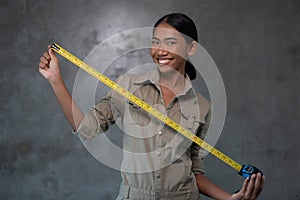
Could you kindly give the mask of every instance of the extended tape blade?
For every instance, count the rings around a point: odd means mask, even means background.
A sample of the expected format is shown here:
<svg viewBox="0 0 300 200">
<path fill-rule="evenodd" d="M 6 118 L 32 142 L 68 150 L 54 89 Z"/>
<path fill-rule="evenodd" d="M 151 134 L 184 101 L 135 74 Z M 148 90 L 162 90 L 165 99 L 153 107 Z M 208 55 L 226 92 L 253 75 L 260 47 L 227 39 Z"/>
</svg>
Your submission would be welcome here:
<svg viewBox="0 0 300 200">
<path fill-rule="evenodd" d="M 238 171 L 242 170 L 242 165 L 241 165 L 229 157 L 206 142 L 200 138 L 196 136 L 191 132 L 180 125 L 150 105 L 120 86 L 116 83 L 90 66 L 54 42 L 51 46 L 53 50 L 91 75 L 100 81 L 105 84 L 113 90 L 117 92 L 146 111 L 178 132 L 187 138 L 200 146 L 204 149 L 230 166 Z"/>
</svg>

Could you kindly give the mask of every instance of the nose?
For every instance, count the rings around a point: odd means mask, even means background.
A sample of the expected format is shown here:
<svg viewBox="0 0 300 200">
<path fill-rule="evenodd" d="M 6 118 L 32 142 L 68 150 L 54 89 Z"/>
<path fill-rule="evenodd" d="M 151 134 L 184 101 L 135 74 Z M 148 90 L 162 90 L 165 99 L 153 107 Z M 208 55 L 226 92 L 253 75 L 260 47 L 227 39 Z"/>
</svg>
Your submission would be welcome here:
<svg viewBox="0 0 300 200">
<path fill-rule="evenodd" d="M 168 54 L 168 50 L 167 49 L 160 46 L 161 47 L 156 48 L 157 54 L 159 56 L 164 56 Z"/>
<path fill-rule="evenodd" d="M 168 51 L 164 49 L 158 49 L 158 53 L 157 51 L 158 56 L 164 56 L 168 54 Z"/>
</svg>

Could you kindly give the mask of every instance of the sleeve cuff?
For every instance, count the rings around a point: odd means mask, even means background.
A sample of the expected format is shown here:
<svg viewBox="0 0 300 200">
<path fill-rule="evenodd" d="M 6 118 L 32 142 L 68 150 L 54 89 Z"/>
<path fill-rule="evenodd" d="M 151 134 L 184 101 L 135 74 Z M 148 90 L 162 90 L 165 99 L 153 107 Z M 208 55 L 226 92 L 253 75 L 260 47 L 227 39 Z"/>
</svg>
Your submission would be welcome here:
<svg viewBox="0 0 300 200">
<path fill-rule="evenodd" d="M 81 137 L 88 140 L 93 138 L 93 137 L 97 135 L 97 128 L 98 123 L 96 119 L 91 115 L 89 114 L 85 114 L 84 117 L 76 131 L 72 130 L 72 133 L 77 136 Z"/>
</svg>

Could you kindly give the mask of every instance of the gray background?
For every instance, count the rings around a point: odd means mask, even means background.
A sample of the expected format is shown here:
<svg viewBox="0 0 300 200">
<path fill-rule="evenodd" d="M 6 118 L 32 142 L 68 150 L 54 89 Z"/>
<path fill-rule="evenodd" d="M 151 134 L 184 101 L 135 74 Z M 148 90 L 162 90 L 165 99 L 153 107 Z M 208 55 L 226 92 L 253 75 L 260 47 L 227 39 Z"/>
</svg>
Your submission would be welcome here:
<svg viewBox="0 0 300 200">
<path fill-rule="evenodd" d="M 0 17 L 1 43 L 0 58 L 1 62 L 0 83 L 0 200 L 13 199 L 64 199 L 68 200 L 83 199 L 114 199 L 117 195 L 120 179 L 119 172 L 109 168 L 98 161 L 85 149 L 80 140 L 72 135 L 70 127 L 65 119 L 47 82 L 38 72 L 38 63 L 40 55 L 45 51 L 48 44 L 54 41 L 58 42 L 81 58 L 85 58 L 95 46 L 113 34 L 133 28 L 151 26 L 160 17 L 171 12 L 184 12 L 195 20 L 199 31 L 200 42 L 215 61 L 222 75 L 226 89 L 228 102 L 226 122 L 221 136 L 216 146 L 240 163 L 250 163 L 259 167 L 267 176 L 265 188 L 260 199 L 272 200 L 277 199 L 293 200 L 300 199 L 299 171 L 300 167 L 299 154 L 300 124 L 299 98 L 300 52 L 299 42 L 300 0 L 234 0 L 220 1 L 215 0 L 175 1 L 133 1 L 90 1 L 76 0 L 72 1 L 0 0 Z M 241 186 L 242 178 L 232 169 L 209 154 L 206 160 L 207 176 L 229 192 L 233 192 Z M 77 68 L 61 58 L 62 72 L 68 88 L 71 89 L 77 72 Z M 120 134 L 111 137 L 120 141 Z"/>
</svg>

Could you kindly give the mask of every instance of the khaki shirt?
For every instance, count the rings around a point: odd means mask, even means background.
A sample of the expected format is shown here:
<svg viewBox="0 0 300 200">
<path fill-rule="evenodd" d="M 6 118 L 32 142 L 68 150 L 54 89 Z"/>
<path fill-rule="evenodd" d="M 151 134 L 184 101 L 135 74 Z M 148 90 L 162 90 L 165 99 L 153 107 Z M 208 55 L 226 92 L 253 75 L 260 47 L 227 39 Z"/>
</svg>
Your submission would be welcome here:
<svg viewBox="0 0 300 200">
<path fill-rule="evenodd" d="M 85 115 L 83 120 L 78 129 L 78 134 L 86 139 L 90 139 L 102 132 L 108 130 L 109 126 L 115 123 L 117 118 L 121 117 L 122 125 L 122 129 L 124 133 L 123 140 L 123 159 L 121 169 L 122 181 L 119 195 L 117 199 L 176 199 L 200 199 L 199 192 L 194 174 L 204 173 L 203 160 L 202 154 L 204 153 L 200 147 L 158 120 L 153 117 L 136 105 L 115 92 L 111 91 L 106 98 L 102 99 L 99 104 L 93 107 L 89 113 Z M 205 136 L 209 125 L 210 115 L 210 102 L 192 88 L 191 82 L 187 77 L 184 91 L 176 96 L 167 107 L 165 107 L 159 84 L 159 73 L 157 69 L 141 75 L 126 75 L 119 78 L 117 83 L 141 99 L 167 115 L 169 117 L 193 133 L 202 138 Z"/>
</svg>

